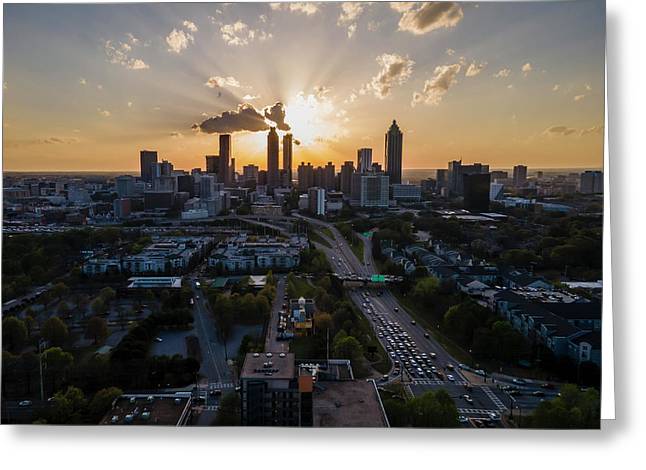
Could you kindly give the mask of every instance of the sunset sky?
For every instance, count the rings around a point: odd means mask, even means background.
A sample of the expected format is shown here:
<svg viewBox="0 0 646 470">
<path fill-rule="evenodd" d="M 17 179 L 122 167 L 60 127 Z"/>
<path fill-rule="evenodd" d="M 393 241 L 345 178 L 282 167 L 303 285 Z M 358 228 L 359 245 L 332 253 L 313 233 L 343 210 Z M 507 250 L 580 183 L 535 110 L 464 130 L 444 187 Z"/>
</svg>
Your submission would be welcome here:
<svg viewBox="0 0 646 470">
<path fill-rule="evenodd" d="M 178 168 L 204 167 L 204 154 L 218 154 L 217 132 L 233 132 L 233 152 L 238 170 L 247 162 L 266 167 L 266 130 L 270 124 L 290 130 L 301 144 L 294 149 L 295 166 L 304 160 L 315 164 L 356 160 L 356 148 L 372 147 L 375 161 L 383 162 L 384 133 L 395 118 L 404 133 L 403 168 L 445 168 L 448 160 L 477 161 L 506 168 L 521 162 L 535 168 L 601 167 L 603 155 L 605 22 L 604 3 L 598 0 L 559 2 L 495 3 L 371 3 L 36 5 L 4 5 L 3 154 L 4 171 L 137 171 L 139 149 L 155 149 Z"/>
</svg>

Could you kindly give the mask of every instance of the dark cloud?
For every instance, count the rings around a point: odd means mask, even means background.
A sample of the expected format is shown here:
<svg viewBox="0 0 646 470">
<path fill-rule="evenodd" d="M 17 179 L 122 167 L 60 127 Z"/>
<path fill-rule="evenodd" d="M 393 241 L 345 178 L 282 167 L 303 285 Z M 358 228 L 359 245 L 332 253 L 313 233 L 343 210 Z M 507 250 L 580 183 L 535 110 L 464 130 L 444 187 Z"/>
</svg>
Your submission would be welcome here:
<svg viewBox="0 0 646 470">
<path fill-rule="evenodd" d="M 292 128 L 285 122 L 285 111 L 283 103 L 277 102 L 271 106 L 264 109 L 264 116 L 269 120 L 275 123 L 278 130 L 288 131 Z"/>
<path fill-rule="evenodd" d="M 219 115 L 211 117 L 198 124 L 194 124 L 192 128 L 208 134 L 219 133 L 232 133 L 245 131 L 252 132 L 258 132 L 267 130 L 271 127 L 267 120 L 272 121 L 279 130 L 290 130 L 290 126 L 285 121 L 285 113 L 283 103 L 277 102 L 272 106 L 265 108 L 262 112 L 258 110 L 252 105 L 247 103 L 238 105 L 237 110 L 225 111 Z"/>
<path fill-rule="evenodd" d="M 451 28 L 457 25 L 462 19 L 464 15 L 461 6 L 456 2 L 400 2 L 398 3 L 392 2 L 391 7 L 402 14 L 399 23 L 399 29 L 403 31 L 408 31 L 414 34 L 419 35 L 427 33 L 431 31 L 443 28 Z"/>
</svg>

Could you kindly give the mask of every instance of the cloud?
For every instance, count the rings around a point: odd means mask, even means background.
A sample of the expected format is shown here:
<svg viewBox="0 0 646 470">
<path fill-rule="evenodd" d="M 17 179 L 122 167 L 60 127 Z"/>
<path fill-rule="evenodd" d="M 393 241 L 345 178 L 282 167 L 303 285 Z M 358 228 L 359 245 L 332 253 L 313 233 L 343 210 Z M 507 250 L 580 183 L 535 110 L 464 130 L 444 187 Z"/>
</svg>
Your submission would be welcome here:
<svg viewBox="0 0 646 470">
<path fill-rule="evenodd" d="M 504 68 L 502 69 L 501 69 L 492 76 L 495 78 L 505 78 L 509 77 L 511 73 L 511 69 L 509 68 Z"/>
<path fill-rule="evenodd" d="M 171 138 L 176 139 L 180 139 L 184 138 L 184 136 L 181 132 L 175 131 L 170 133 Z"/>
<path fill-rule="evenodd" d="M 603 124 L 598 126 L 594 126 L 589 128 L 583 129 L 580 130 L 580 134 L 581 136 L 590 135 L 603 135 L 604 128 Z"/>
<path fill-rule="evenodd" d="M 243 96 L 242 99 L 248 101 L 255 100 L 260 98 L 260 95 L 255 95 L 247 94 Z"/>
<path fill-rule="evenodd" d="M 457 25 L 462 19 L 464 15 L 461 6 L 456 2 L 393 2 L 390 7 L 402 14 L 399 23 L 399 30 L 406 31 L 419 35 L 443 28 L 451 28 Z"/>
<path fill-rule="evenodd" d="M 447 55 L 452 56 L 454 55 L 456 51 L 454 49 L 450 48 L 447 48 L 449 49 L 445 49 L 447 50 L 445 51 Z"/>
<path fill-rule="evenodd" d="M 103 90 L 103 86 L 102 84 L 98 84 L 97 83 L 96 88 L 98 91 L 102 91 Z"/>
<path fill-rule="evenodd" d="M 217 76 L 211 76 L 204 85 L 210 88 L 220 88 L 227 87 L 236 88 L 240 88 L 241 86 L 240 82 L 232 76 L 225 77 Z"/>
<path fill-rule="evenodd" d="M 554 126 L 550 127 L 543 131 L 543 135 L 550 136 L 575 136 L 598 135 L 602 135 L 604 130 L 604 125 L 599 125 L 588 128 L 578 129 L 565 126 Z"/>
<path fill-rule="evenodd" d="M 79 80 L 79 84 L 85 86 L 87 84 L 87 80 L 85 78 L 81 77 Z"/>
<path fill-rule="evenodd" d="M 488 63 L 484 62 L 479 64 L 477 64 L 474 62 L 469 65 L 469 66 L 466 71 L 465 76 L 468 77 L 472 77 L 477 75 L 483 71 L 487 64 Z"/>
<path fill-rule="evenodd" d="M 133 102 L 132 101 L 128 101 L 127 103 L 127 107 L 130 108 L 134 107 L 133 106 Z"/>
<path fill-rule="evenodd" d="M 258 132 L 268 130 L 270 126 L 267 121 L 267 118 L 274 122 L 279 129 L 288 130 L 291 128 L 284 122 L 285 113 L 283 103 L 277 102 L 272 106 L 268 107 L 261 111 L 257 110 L 253 105 L 247 103 L 238 105 L 237 109 L 223 112 L 219 115 L 211 117 L 198 124 L 194 124 L 192 128 L 201 132 L 209 134 L 218 133 L 230 133 L 247 131 L 250 132 Z"/>
<path fill-rule="evenodd" d="M 132 50 L 131 44 L 136 44 L 140 41 L 130 34 L 130 43 L 117 41 L 108 40 L 104 42 L 104 51 L 110 63 L 121 65 L 131 70 L 141 70 L 148 69 L 149 65 L 145 63 L 142 59 L 131 57 L 130 53 Z"/>
<path fill-rule="evenodd" d="M 382 68 L 377 75 L 373 77 L 371 81 L 362 87 L 359 94 L 365 94 L 372 91 L 375 96 L 380 99 L 384 99 L 390 95 L 393 87 L 405 83 L 411 75 L 414 63 L 408 56 L 403 56 L 396 54 L 383 53 L 375 59 Z"/>
<path fill-rule="evenodd" d="M 198 31 L 198 27 L 192 22 L 188 20 L 185 20 L 183 23 L 182 22 L 183 26 L 191 32 L 193 32 L 193 33 Z"/>
<path fill-rule="evenodd" d="M 285 122 L 285 111 L 283 103 L 277 102 L 271 106 L 264 109 L 264 117 L 275 123 L 277 128 L 280 130 L 286 131 L 290 130 L 290 126 Z"/>
<path fill-rule="evenodd" d="M 521 68 L 521 72 L 522 72 L 524 76 L 528 76 L 531 71 L 532 73 L 533 68 L 531 63 L 527 62 Z"/>
<path fill-rule="evenodd" d="M 439 66 L 435 68 L 433 77 L 425 82 L 422 92 L 414 92 L 411 105 L 414 106 L 419 103 L 434 105 L 439 105 L 445 95 L 451 86 L 457 83 L 456 76 L 459 74 L 462 67 L 459 63 Z"/>
<path fill-rule="evenodd" d="M 330 92 L 331 92 L 332 88 L 321 85 L 314 87 L 314 94 L 317 99 L 325 99 Z"/>
<path fill-rule="evenodd" d="M 345 2 L 340 5 L 341 11 L 337 21 L 337 26 L 346 26 L 348 38 L 352 37 L 356 31 L 357 27 L 357 20 L 362 14 L 367 4 L 356 2 Z"/>
<path fill-rule="evenodd" d="M 183 30 L 173 29 L 166 38 L 166 42 L 169 47 L 167 51 L 172 52 L 179 54 L 184 50 L 188 48 L 189 44 L 194 42 L 194 38 L 192 34 L 188 33 Z"/>
<path fill-rule="evenodd" d="M 559 91 L 560 87 L 560 85 L 559 84 L 555 84 L 552 88 L 552 91 L 557 92 L 555 91 Z"/>
<path fill-rule="evenodd" d="M 256 30 L 252 29 L 245 23 L 239 20 L 231 24 L 225 24 L 221 26 L 220 30 L 223 39 L 227 45 L 234 46 L 244 46 L 255 40 L 264 41 L 273 37 L 273 35 L 262 30 Z"/>
<path fill-rule="evenodd" d="M 573 98 L 575 102 L 577 102 L 582 100 L 587 96 L 583 94 L 579 94 L 581 95 L 577 95 Z"/>
<path fill-rule="evenodd" d="M 592 91 L 591 85 L 587 83 L 584 86 L 587 92 L 588 91 Z"/>
<path fill-rule="evenodd" d="M 283 2 L 279 3 L 270 3 L 270 9 L 277 11 L 281 10 L 304 14 L 308 16 L 315 14 L 319 11 L 319 7 L 317 3 L 311 2 Z"/>
<path fill-rule="evenodd" d="M 109 117 L 111 116 L 111 112 L 107 110 L 101 108 L 97 108 L 98 113 L 102 116 L 105 117 Z"/>
</svg>

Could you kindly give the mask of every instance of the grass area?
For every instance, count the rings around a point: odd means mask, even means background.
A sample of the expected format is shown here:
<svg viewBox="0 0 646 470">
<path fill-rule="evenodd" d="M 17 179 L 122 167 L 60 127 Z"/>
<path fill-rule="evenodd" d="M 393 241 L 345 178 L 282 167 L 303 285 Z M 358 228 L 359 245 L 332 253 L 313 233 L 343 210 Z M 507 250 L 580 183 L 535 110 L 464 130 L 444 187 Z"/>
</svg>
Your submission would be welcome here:
<svg viewBox="0 0 646 470">
<path fill-rule="evenodd" d="M 329 239 L 334 240 L 335 238 L 335 237 L 332 232 L 328 227 L 323 227 L 321 230 Z"/>
<path fill-rule="evenodd" d="M 364 244 L 361 239 L 357 236 L 353 240 L 350 244 L 350 246 L 353 252 L 360 262 L 363 263 L 364 259 Z"/>
<path fill-rule="evenodd" d="M 428 330 L 446 351 L 457 360 L 466 364 L 471 364 L 474 362 L 472 356 L 451 339 L 445 335 L 438 329 L 436 324 L 421 310 L 419 306 L 414 303 L 411 298 L 402 296 L 394 290 L 392 295 L 395 295 L 399 302 L 418 323 Z"/>
<path fill-rule="evenodd" d="M 290 283 L 292 288 L 289 292 L 292 298 L 300 298 L 298 297 L 312 298 L 314 295 L 315 287 L 310 284 L 308 280 L 297 276 L 293 276 Z"/>
<path fill-rule="evenodd" d="M 319 235 L 316 231 L 310 230 L 309 233 L 309 238 L 311 242 L 315 242 L 323 245 L 331 249 L 332 245 L 324 238 Z M 332 239 L 334 239 L 333 236 Z"/>
</svg>

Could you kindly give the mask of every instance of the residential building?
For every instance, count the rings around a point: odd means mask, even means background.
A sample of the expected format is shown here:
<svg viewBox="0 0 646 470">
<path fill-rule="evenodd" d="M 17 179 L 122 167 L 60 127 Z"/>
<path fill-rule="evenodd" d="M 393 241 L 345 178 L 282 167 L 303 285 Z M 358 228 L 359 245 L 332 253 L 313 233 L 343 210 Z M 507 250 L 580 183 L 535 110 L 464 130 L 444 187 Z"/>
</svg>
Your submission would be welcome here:
<svg viewBox="0 0 646 470">
<path fill-rule="evenodd" d="M 352 181 L 352 204 L 367 208 L 376 207 L 387 208 L 389 203 L 389 176 L 383 173 L 366 173 L 368 174 L 354 173 Z"/>
<path fill-rule="evenodd" d="M 318 187 L 313 187 L 308 189 L 308 196 L 309 210 L 313 215 L 320 216 L 324 216 L 326 212 L 326 189 Z"/>
<path fill-rule="evenodd" d="M 219 134 L 219 150 L 218 173 L 218 177 L 217 181 L 224 184 L 226 186 L 230 184 L 230 162 L 232 150 L 231 147 L 231 134 Z"/>
<path fill-rule="evenodd" d="M 298 168 L 298 189 L 303 192 L 308 190 L 308 188 L 314 186 L 314 169 L 310 162 L 306 163 L 301 163 Z"/>
<path fill-rule="evenodd" d="M 115 187 L 117 193 L 120 198 L 124 198 L 131 197 L 135 195 L 135 177 L 128 175 L 123 175 L 115 178 Z"/>
<path fill-rule="evenodd" d="M 513 167 L 513 183 L 514 187 L 518 188 L 522 187 L 526 184 L 527 176 L 527 166 L 523 165 L 517 165 Z"/>
<path fill-rule="evenodd" d="M 340 172 L 339 178 L 340 182 L 340 190 L 346 198 L 350 198 L 352 190 L 352 178 L 355 170 L 352 161 L 345 161 L 342 166 Z"/>
</svg>

